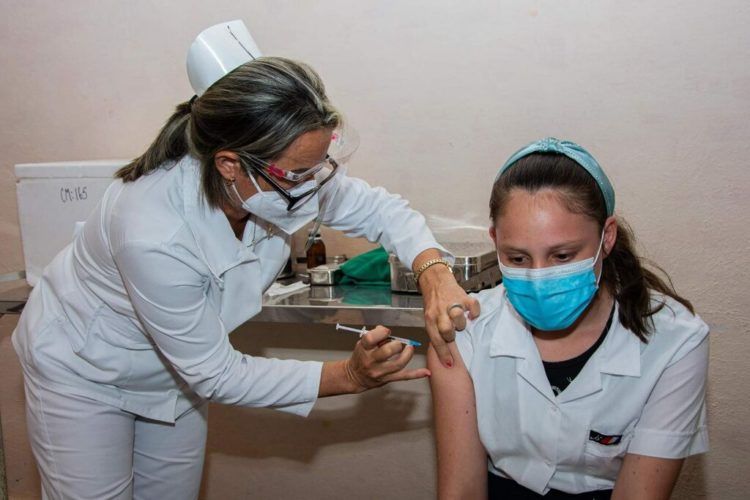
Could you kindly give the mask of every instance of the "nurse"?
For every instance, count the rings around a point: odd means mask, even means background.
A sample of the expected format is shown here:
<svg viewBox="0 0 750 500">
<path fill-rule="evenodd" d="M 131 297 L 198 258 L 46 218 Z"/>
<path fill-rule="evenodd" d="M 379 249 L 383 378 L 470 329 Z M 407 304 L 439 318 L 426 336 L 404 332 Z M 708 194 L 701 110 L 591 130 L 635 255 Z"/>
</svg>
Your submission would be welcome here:
<svg viewBox="0 0 750 500">
<path fill-rule="evenodd" d="M 190 499 L 198 496 L 205 445 L 208 401 L 248 407 L 267 407 L 306 416 L 318 397 L 359 392 L 391 382 L 426 377 L 428 369 L 406 369 L 414 348 L 386 340 L 389 330 L 378 326 L 361 338 L 349 359 L 323 363 L 253 357 L 233 350 L 227 334 L 260 311 L 263 292 L 272 284 L 289 257 L 292 233 L 316 219 L 349 235 L 379 242 L 416 271 L 425 300 L 431 338 L 444 346 L 439 331 L 451 341 L 453 326 L 447 310 L 454 302 L 478 314 L 477 304 L 455 283 L 444 252 L 425 225 L 425 220 L 401 198 L 345 175 L 344 164 L 357 143 L 328 99 L 318 75 L 306 65 L 281 58 L 262 58 L 243 23 L 236 21 L 211 27 L 197 38 L 188 55 L 188 73 L 197 97 L 178 106 L 147 151 L 116 173 L 116 179 L 72 243 L 54 259 L 33 291 L 12 340 L 24 368 L 29 439 L 39 467 L 45 499 Z"/>
<path fill-rule="evenodd" d="M 504 284 L 477 294 L 483 312 L 451 346 L 457 366 L 449 370 L 440 365 L 433 349 L 427 352 L 434 400 L 439 476 L 439 498 L 554 499 L 669 499 L 686 456 L 708 451 L 705 403 L 705 389 L 708 359 L 708 327 L 694 312 L 690 302 L 676 293 L 670 282 L 647 268 L 634 251 L 634 236 L 623 220 L 614 215 L 615 193 L 603 169 L 587 151 L 574 143 L 548 138 L 523 147 L 504 164 L 494 181 L 490 202 L 491 237 L 496 246 Z"/>
</svg>

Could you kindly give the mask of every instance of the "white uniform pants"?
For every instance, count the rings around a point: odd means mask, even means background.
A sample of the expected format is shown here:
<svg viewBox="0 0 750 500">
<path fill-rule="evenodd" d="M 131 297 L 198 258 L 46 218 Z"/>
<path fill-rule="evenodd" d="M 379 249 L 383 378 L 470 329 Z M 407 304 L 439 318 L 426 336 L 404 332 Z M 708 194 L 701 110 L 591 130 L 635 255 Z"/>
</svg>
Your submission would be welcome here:
<svg viewBox="0 0 750 500">
<path fill-rule="evenodd" d="M 205 448 L 207 425 L 207 402 L 183 415 L 173 424 L 149 420 L 85 397 L 49 391 L 44 386 L 44 382 L 27 375 L 25 379 L 28 435 L 42 480 L 43 499 L 102 500 L 108 499 L 179 500 L 197 499 L 199 493 Z"/>
</svg>

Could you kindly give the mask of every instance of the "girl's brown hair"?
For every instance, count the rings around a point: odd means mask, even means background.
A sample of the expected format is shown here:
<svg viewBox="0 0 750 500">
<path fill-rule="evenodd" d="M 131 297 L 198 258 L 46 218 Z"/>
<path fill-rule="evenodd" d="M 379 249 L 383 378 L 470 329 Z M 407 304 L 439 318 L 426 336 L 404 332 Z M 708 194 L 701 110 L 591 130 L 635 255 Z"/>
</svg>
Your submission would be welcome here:
<svg viewBox="0 0 750 500">
<path fill-rule="evenodd" d="M 632 230 L 623 218 L 617 216 L 618 232 L 616 241 L 611 251 L 603 261 L 601 283 L 613 294 L 619 305 L 619 318 L 621 323 L 645 343 L 653 328 L 653 316 L 666 305 L 660 301 L 652 301 L 652 290 L 671 297 L 693 312 L 693 307 L 689 301 L 677 294 L 667 273 L 654 263 L 648 263 L 653 270 L 647 268 L 645 259 L 638 256 L 634 248 L 635 238 Z M 489 205 L 491 219 L 494 225 L 498 217 L 502 216 L 510 193 L 514 189 L 522 189 L 531 193 L 544 189 L 552 189 L 558 192 L 567 209 L 574 213 L 582 214 L 594 220 L 602 232 L 607 216 L 605 200 L 594 178 L 583 168 L 565 155 L 554 153 L 534 153 L 520 159 L 507 169 L 494 183 Z"/>
</svg>

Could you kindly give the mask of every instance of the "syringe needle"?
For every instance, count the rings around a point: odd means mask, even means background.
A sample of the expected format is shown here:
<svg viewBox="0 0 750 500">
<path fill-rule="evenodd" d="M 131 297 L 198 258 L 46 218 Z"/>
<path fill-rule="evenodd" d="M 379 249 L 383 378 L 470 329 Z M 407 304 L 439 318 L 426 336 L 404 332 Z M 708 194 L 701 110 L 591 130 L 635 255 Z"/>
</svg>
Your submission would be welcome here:
<svg viewBox="0 0 750 500">
<path fill-rule="evenodd" d="M 415 347 L 421 346 L 421 343 L 417 341 L 400 337 L 389 335 L 387 339 L 399 342 L 408 345 Z M 361 329 L 350 327 L 336 323 L 336 329 L 350 332 L 359 334 L 361 336 L 367 332 L 366 327 L 363 326 Z"/>
</svg>

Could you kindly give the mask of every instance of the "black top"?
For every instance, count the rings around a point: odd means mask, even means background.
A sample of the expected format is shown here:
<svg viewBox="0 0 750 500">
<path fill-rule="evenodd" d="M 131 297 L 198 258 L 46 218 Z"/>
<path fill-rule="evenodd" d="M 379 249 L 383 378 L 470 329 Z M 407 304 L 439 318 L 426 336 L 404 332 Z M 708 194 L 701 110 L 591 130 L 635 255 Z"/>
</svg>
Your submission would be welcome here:
<svg viewBox="0 0 750 500">
<path fill-rule="evenodd" d="M 588 360 L 603 342 L 611 326 L 614 312 L 614 304 L 603 331 L 597 341 L 588 349 L 583 353 L 571 359 L 557 362 L 543 362 L 544 368 L 552 389 L 556 396 L 565 390 L 580 372 Z"/>
</svg>

